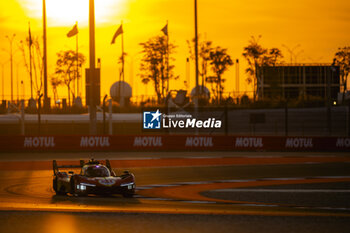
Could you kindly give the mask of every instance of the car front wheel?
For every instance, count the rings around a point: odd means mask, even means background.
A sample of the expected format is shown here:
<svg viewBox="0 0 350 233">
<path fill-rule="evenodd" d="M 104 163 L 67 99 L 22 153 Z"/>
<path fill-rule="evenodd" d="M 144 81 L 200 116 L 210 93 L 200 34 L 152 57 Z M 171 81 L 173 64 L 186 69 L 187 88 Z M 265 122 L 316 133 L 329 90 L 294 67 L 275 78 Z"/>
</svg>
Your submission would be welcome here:
<svg viewBox="0 0 350 233">
<path fill-rule="evenodd" d="M 77 189 L 78 182 L 75 181 L 74 178 L 71 178 L 71 182 L 70 180 L 71 186 L 71 194 L 75 196 L 87 196 L 87 193 L 85 193 Z"/>
</svg>

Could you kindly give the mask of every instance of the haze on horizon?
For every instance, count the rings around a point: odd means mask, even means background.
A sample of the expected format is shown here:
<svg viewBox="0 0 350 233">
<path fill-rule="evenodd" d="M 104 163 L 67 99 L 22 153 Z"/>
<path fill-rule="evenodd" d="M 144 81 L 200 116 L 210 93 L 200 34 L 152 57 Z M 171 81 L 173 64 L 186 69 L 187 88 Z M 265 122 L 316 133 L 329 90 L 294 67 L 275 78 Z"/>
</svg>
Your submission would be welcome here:
<svg viewBox="0 0 350 233">
<path fill-rule="evenodd" d="M 240 89 L 242 93 L 251 91 L 251 86 L 247 85 L 245 71 L 246 63 L 242 55 L 243 50 L 252 36 L 263 35 L 259 42 L 266 48 L 276 47 L 281 49 L 286 62 L 290 62 L 290 55 L 282 43 L 291 49 L 300 44 L 295 51 L 298 55 L 297 62 L 314 63 L 331 63 L 333 56 L 339 47 L 350 46 L 350 3 L 346 0 L 323 1 L 301 0 L 274 1 L 268 0 L 263 2 L 256 0 L 237 1 L 225 0 L 212 1 L 208 0 L 198 0 L 199 24 L 199 32 L 202 38 L 213 41 L 214 45 L 227 48 L 232 59 L 240 59 Z M 119 67 L 117 60 L 121 54 L 120 39 L 118 37 L 115 45 L 110 44 L 113 35 L 123 20 L 126 58 L 125 71 L 125 79 L 133 88 L 133 95 L 153 94 L 150 83 L 147 87 L 140 82 L 139 71 L 139 64 L 141 47 L 139 43 L 145 42 L 150 38 L 162 34 L 161 30 L 168 20 L 170 41 L 178 46 L 176 50 L 175 73 L 181 77 L 169 84 L 175 89 L 185 88 L 184 83 L 187 75 L 186 68 L 186 58 L 190 56 L 187 41 L 192 39 L 194 35 L 194 7 L 193 1 L 183 0 L 174 1 L 166 0 L 95 0 L 96 12 L 96 56 L 102 60 L 101 95 L 109 94 L 109 87 L 118 79 Z M 56 53 L 63 50 L 75 49 L 75 39 L 65 37 L 77 20 L 79 27 L 79 49 L 88 59 L 88 0 L 46 0 L 48 23 L 48 77 L 55 72 Z M 4 66 L 4 70 L 5 84 L 5 97 L 9 100 L 10 92 L 10 75 L 9 54 L 1 49 L 9 50 L 9 43 L 5 36 L 10 36 L 15 32 L 15 43 L 25 39 L 28 35 L 28 24 L 30 20 L 32 36 L 42 36 L 41 6 L 42 0 L 8 0 L 0 2 L 0 64 Z M 16 81 L 17 73 L 20 80 L 24 80 L 26 98 L 30 94 L 29 76 L 23 65 L 23 56 L 14 45 L 14 96 L 17 96 Z M 231 66 L 224 76 L 226 80 L 225 92 L 235 92 L 235 66 Z M 194 88 L 194 66 L 191 60 L 190 77 L 190 88 Z M 59 90 L 59 97 L 64 98 L 67 94 L 66 88 L 62 86 Z M 52 98 L 52 89 L 49 84 L 48 91 Z M 19 89 L 20 95 L 23 95 L 21 87 Z M 88 68 L 87 62 L 84 68 Z"/>
</svg>

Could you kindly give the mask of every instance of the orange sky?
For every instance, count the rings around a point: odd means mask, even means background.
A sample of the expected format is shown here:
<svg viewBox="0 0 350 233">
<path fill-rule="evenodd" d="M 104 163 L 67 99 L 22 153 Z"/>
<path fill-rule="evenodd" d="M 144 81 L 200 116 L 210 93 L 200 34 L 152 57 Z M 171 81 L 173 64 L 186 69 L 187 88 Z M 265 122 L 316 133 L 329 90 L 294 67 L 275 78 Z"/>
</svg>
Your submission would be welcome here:
<svg viewBox="0 0 350 233">
<path fill-rule="evenodd" d="M 227 49 L 233 59 L 239 58 L 241 62 L 240 69 L 240 91 L 250 91 L 251 89 L 246 83 L 244 70 L 246 66 L 244 59 L 241 55 L 251 36 L 263 35 L 260 41 L 265 48 L 277 47 L 283 50 L 285 61 L 289 62 L 290 56 L 283 44 L 291 48 L 299 44 L 300 46 L 294 51 L 299 54 L 297 62 L 331 62 L 332 58 L 338 47 L 350 45 L 350 4 L 348 0 L 319 1 L 307 0 L 266 1 L 250 0 L 241 1 L 223 0 L 198 0 L 199 10 L 199 33 L 216 44 Z M 125 51 L 129 54 L 126 59 L 126 79 L 134 88 L 134 95 L 152 94 L 150 83 L 147 88 L 138 80 L 139 64 L 141 48 L 138 43 L 147 41 L 150 37 L 162 35 L 161 28 L 169 21 L 170 41 L 178 46 L 176 55 L 175 73 L 181 76 L 179 80 L 171 82 L 173 89 L 184 88 L 183 82 L 186 78 L 186 59 L 189 55 L 186 40 L 193 38 L 194 32 L 193 0 L 95 0 L 96 10 L 96 56 L 102 59 L 102 72 L 101 95 L 108 94 L 111 84 L 118 80 L 118 71 L 117 58 L 120 54 L 120 37 L 115 45 L 109 44 L 122 19 L 124 24 Z M 56 57 L 56 53 L 62 50 L 75 49 L 75 38 L 66 38 L 66 34 L 78 20 L 79 26 L 79 50 L 88 57 L 88 0 L 47 0 L 48 24 L 48 75 L 54 73 Z M 7 0 L 0 2 L 0 49 L 9 50 L 9 43 L 4 36 L 16 33 L 15 44 L 26 38 L 28 30 L 28 21 L 32 22 L 32 35 L 42 36 L 41 7 L 42 0 Z M 16 52 L 14 56 L 14 95 L 17 99 L 17 71 L 20 80 L 24 80 L 26 97 L 30 94 L 29 76 L 23 66 L 23 58 L 21 52 Z M 4 64 L 5 90 L 5 98 L 10 99 L 10 73 L 9 56 L 7 52 L 0 50 L 0 64 Z M 235 91 L 235 69 L 233 65 L 225 75 L 226 80 L 225 91 L 230 92 Z M 190 69 L 191 87 L 195 86 L 193 64 Z M 61 87 L 59 91 L 60 97 L 67 95 L 66 87 Z M 49 85 L 49 96 L 53 92 Z M 22 96 L 22 87 L 19 91 Z"/>
</svg>

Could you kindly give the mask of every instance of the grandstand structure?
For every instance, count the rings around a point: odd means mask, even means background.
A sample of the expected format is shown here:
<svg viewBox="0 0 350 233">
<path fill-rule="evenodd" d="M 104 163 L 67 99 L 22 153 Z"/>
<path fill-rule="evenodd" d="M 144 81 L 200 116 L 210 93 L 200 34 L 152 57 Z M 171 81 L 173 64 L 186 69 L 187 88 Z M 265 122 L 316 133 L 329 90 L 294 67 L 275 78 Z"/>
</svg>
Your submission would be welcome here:
<svg viewBox="0 0 350 233">
<path fill-rule="evenodd" d="M 328 99 L 328 95 L 333 100 L 337 100 L 337 94 L 341 91 L 340 70 L 339 66 L 333 66 L 330 64 L 278 64 L 274 66 L 265 66 L 257 67 L 257 95 L 259 99 L 270 98 L 296 99 L 310 97 L 310 96 Z"/>
</svg>

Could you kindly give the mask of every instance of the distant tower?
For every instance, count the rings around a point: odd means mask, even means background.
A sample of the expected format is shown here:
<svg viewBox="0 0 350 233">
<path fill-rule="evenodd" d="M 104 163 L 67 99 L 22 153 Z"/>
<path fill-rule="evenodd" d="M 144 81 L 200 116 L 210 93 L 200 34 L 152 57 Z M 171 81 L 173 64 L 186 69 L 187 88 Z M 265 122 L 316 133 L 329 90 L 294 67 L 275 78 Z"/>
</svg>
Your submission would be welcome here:
<svg viewBox="0 0 350 233">
<path fill-rule="evenodd" d="M 200 85 L 197 85 L 199 86 L 193 88 L 190 94 L 193 99 L 196 95 L 196 93 L 199 93 L 200 98 L 208 100 L 210 99 L 210 93 L 209 89 L 204 86 Z"/>
<path fill-rule="evenodd" d="M 116 101 L 123 107 L 125 103 L 127 106 L 130 101 L 130 99 L 132 96 L 132 90 L 131 86 L 127 83 L 123 81 L 118 81 L 113 84 L 110 89 L 110 95 L 114 101 Z"/>
</svg>

